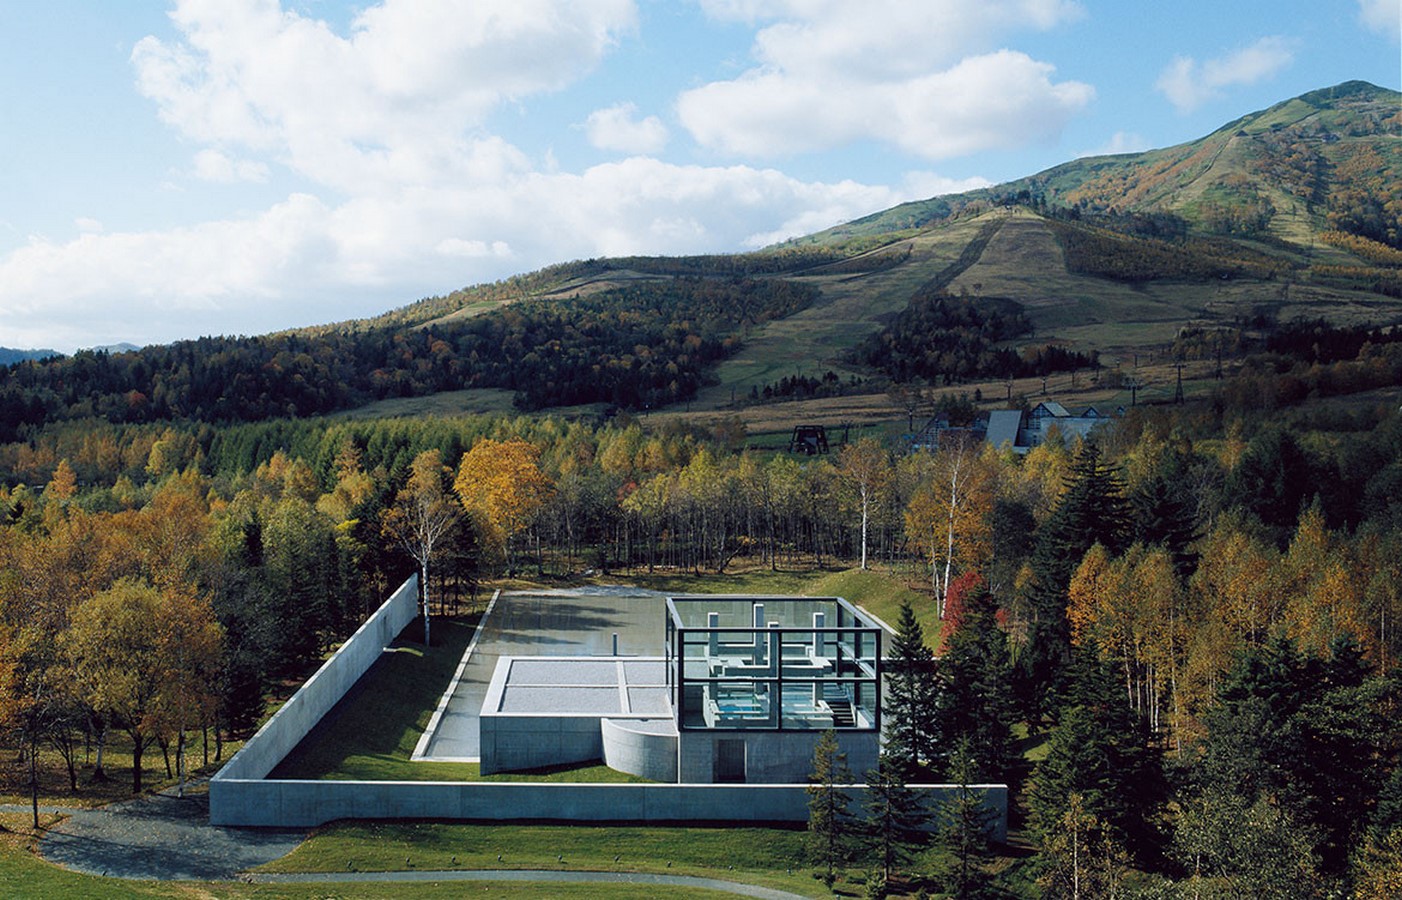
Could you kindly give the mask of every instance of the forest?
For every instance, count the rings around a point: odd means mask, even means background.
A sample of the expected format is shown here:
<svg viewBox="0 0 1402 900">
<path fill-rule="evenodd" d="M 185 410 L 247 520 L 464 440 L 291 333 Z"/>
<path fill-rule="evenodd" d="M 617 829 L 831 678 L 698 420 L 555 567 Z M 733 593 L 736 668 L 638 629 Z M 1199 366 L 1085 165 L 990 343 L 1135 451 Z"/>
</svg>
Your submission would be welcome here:
<svg viewBox="0 0 1402 900">
<path fill-rule="evenodd" d="M 950 385 L 982 378 L 1011 378 L 1099 366 L 1097 354 L 1072 351 L 1054 344 L 1025 347 L 1020 351 L 1009 346 L 1011 340 L 1031 334 L 1032 327 L 1018 302 L 1002 298 L 956 296 L 922 290 L 880 331 L 864 340 L 851 354 L 853 362 L 875 369 L 899 384 L 918 379 L 934 384 Z"/>
<path fill-rule="evenodd" d="M 1245 385 L 1385 363 L 1394 378 L 1402 367 L 1389 332 L 1347 333 L 1304 324 L 1282 334 L 1264 363 L 1196 405 L 1136 408 L 1089 444 L 1045 443 L 1025 455 L 970 445 L 912 454 L 869 434 L 816 458 L 746 450 L 742 439 L 676 423 L 650 429 L 625 415 L 603 424 L 543 416 L 370 421 L 303 418 L 247 423 L 60 421 L 0 447 L 0 687 L 10 743 L 32 760 L 57 752 L 76 791 L 83 751 L 119 733 L 132 756 L 133 789 L 141 789 L 145 754 L 180 772 L 192 747 L 247 735 L 280 685 L 301 676 L 411 570 L 431 565 L 430 596 L 442 611 L 503 575 L 558 581 L 592 570 L 614 580 L 664 573 L 862 568 L 883 573 L 921 598 L 903 629 L 889 721 L 905 722 L 912 778 L 1007 782 L 1015 787 L 1015 824 L 1039 847 L 1039 878 L 1052 896 L 1074 879 L 1088 896 L 1255 896 L 1392 896 L 1402 864 L 1402 734 L 1397 725 L 1402 591 L 1402 415 L 1385 403 L 1333 414 L 1295 400 L 1265 409 Z"/>
<path fill-rule="evenodd" d="M 524 299 L 474 317 L 412 328 L 360 330 L 349 328 L 313 334 L 288 333 L 253 338 L 209 337 L 118 354 L 82 350 L 73 356 L 22 362 L 0 369 L 0 440 L 14 440 L 25 428 L 60 420 L 97 418 L 116 423 L 186 419 L 223 423 L 326 414 L 377 400 L 477 387 L 503 388 L 515 392 L 515 405 L 524 410 L 598 402 L 630 409 L 655 407 L 691 398 L 713 364 L 734 352 L 746 329 L 803 310 L 816 297 L 816 288 L 781 279 L 736 277 L 681 277 L 636 283 L 562 301 Z"/>
</svg>

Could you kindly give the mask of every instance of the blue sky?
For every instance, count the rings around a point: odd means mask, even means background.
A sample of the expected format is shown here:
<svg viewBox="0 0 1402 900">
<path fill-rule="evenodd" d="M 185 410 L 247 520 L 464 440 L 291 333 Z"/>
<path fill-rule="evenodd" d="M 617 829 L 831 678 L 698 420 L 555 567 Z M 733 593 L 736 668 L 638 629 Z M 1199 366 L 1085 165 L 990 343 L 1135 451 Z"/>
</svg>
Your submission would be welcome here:
<svg viewBox="0 0 1402 900">
<path fill-rule="evenodd" d="M 1399 88 L 1399 0 L 1181 0 L 1173 4 L 1108 0 L 612 0 L 185 0 L 111 3 L 104 0 L 0 0 L 0 346 L 62 349 L 126 342 L 145 344 L 213 334 L 252 334 L 372 315 L 417 299 L 570 259 L 623 254 L 682 254 L 749 250 L 911 200 L 1018 178 L 1081 155 L 1163 147 L 1202 136 L 1233 118 L 1303 92 L 1356 78 Z"/>
</svg>

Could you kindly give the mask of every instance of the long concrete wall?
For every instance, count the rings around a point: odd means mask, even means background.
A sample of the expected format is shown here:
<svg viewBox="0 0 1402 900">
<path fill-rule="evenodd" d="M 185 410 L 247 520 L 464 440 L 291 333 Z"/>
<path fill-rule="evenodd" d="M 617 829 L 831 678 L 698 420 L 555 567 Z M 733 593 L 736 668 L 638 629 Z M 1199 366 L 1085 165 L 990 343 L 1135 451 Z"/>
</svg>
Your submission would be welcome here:
<svg viewBox="0 0 1402 900">
<path fill-rule="evenodd" d="M 265 778 L 332 708 L 372 665 L 417 613 L 418 578 L 415 574 L 402 584 L 245 745 L 211 780 L 211 822 L 225 825 L 221 804 L 232 796 L 220 786 L 241 782 Z"/>
<path fill-rule="evenodd" d="M 378 819 L 411 818 L 497 820 L 557 820 L 589 822 L 806 822 L 808 794 L 804 785 L 722 785 L 307 781 L 276 780 L 234 781 L 226 780 L 211 782 L 211 824 L 310 828 L 337 819 Z M 1007 787 L 1002 785 L 980 785 L 986 804 L 997 813 L 989 836 L 998 841 L 1006 840 Z M 915 787 L 925 795 L 930 809 L 935 809 L 957 788 L 936 785 Z M 859 809 L 866 786 L 856 785 L 846 789 L 855 810 Z"/>
</svg>

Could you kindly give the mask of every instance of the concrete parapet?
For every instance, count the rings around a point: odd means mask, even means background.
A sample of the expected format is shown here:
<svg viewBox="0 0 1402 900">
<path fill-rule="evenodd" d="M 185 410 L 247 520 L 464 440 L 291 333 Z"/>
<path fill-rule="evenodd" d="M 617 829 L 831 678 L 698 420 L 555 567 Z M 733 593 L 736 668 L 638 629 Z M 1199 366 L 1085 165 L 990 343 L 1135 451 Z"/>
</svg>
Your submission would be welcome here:
<svg viewBox="0 0 1402 900">
<path fill-rule="evenodd" d="M 371 666 L 417 613 L 418 580 L 415 574 L 403 583 L 281 708 L 214 777 L 211 788 L 211 805 L 215 804 L 213 782 L 265 778 L 333 707 Z M 218 814 L 212 807 L 211 818 Z"/>
<path fill-rule="evenodd" d="M 379 782 L 264 780 L 223 780 L 211 782 L 211 824 L 226 826 L 312 827 L 339 819 L 444 819 L 497 821 L 520 820 L 598 822 L 718 822 L 733 823 L 802 822 L 808 819 L 808 793 L 805 785 L 561 784 L 557 783 Z M 1002 785 L 978 785 L 987 806 L 997 813 L 989 835 L 1000 842 L 1006 839 L 1007 787 Z M 941 785 L 920 785 L 913 788 L 925 794 L 932 810 L 957 788 Z M 845 788 L 856 809 L 866 790 L 864 784 Z"/>
</svg>

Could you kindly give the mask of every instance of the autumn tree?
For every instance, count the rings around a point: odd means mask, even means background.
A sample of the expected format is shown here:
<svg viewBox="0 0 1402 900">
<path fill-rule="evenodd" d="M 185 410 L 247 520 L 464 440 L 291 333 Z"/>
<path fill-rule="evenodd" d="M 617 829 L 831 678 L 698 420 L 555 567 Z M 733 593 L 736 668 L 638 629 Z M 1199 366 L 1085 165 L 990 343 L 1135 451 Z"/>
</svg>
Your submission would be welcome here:
<svg viewBox="0 0 1402 900">
<path fill-rule="evenodd" d="M 527 529 L 551 492 L 551 483 L 539 466 L 539 452 L 533 445 L 518 439 L 503 441 L 482 438 L 463 457 L 453 485 L 463 504 L 489 542 L 501 548 L 506 557 L 508 573 L 515 575 L 515 540 Z"/>
<path fill-rule="evenodd" d="M 142 755 L 159 729 L 172 722 L 189 721 L 203 703 L 198 699 L 211 689 L 210 660 L 217 657 L 219 632 L 207 604 L 184 597 L 166 595 L 144 580 L 125 579 L 77 605 L 61 641 L 78 686 L 94 707 L 130 736 L 133 756 L 133 793 L 142 791 Z"/>
<path fill-rule="evenodd" d="M 860 569 L 867 569 L 868 533 L 871 516 L 892 477 L 892 467 L 888 453 L 875 439 L 867 437 L 842 447 L 839 451 L 837 473 L 857 504 L 860 522 Z"/>
<path fill-rule="evenodd" d="M 941 618 L 945 615 L 944 606 L 955 569 L 977 570 L 990 559 L 992 534 L 989 516 L 994 502 L 997 466 L 995 454 L 969 441 L 956 441 L 933 454 L 929 480 L 916 491 L 905 513 L 907 536 L 929 557 L 932 579 Z"/>
<path fill-rule="evenodd" d="M 161 683 L 154 702 L 153 717 L 159 729 L 175 733 L 175 767 L 179 776 L 179 796 L 185 796 L 186 762 L 186 738 L 193 729 L 202 729 L 214 720 L 219 701 L 220 664 L 223 656 L 223 631 L 208 600 L 188 590 L 173 590 L 164 594 L 157 637 L 161 647 Z"/>
<path fill-rule="evenodd" d="M 435 449 L 421 452 L 413 461 L 407 483 L 397 494 L 393 505 L 383 512 L 382 531 L 418 562 L 425 646 L 430 645 L 430 564 L 439 545 L 462 517 L 462 509 L 451 497 L 444 484 L 452 471 L 443 464 L 439 451 Z"/>
</svg>

